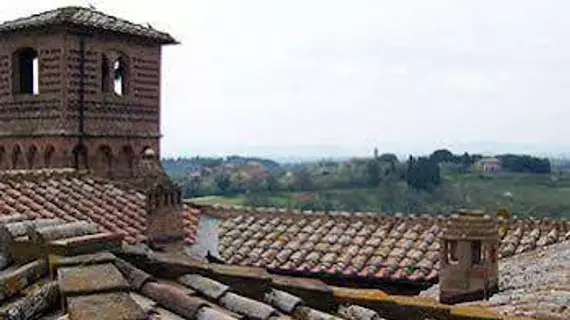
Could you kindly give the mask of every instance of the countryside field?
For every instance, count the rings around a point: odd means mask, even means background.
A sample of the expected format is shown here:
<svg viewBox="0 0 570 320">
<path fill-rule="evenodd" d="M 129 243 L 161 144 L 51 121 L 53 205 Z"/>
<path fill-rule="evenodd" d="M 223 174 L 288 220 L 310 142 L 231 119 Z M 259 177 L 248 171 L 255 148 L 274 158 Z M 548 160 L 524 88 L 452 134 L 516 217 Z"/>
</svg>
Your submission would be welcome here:
<svg viewBox="0 0 570 320">
<path fill-rule="evenodd" d="M 313 199 L 298 199 L 296 192 L 284 192 L 228 196 L 213 196 L 189 199 L 194 202 L 201 204 L 258 205 L 282 207 L 293 207 L 303 209 L 336 209 L 352 211 L 357 210 L 389 212 L 414 212 L 447 213 L 458 207 L 482 209 L 493 212 L 500 208 L 506 207 L 514 214 L 524 216 L 533 216 L 570 217 L 570 176 L 559 176 L 555 179 L 550 175 L 508 174 L 487 176 L 463 174 L 445 174 L 442 185 L 434 192 L 430 194 L 412 191 L 402 182 L 383 188 L 361 188 L 318 190 L 311 191 Z"/>
</svg>

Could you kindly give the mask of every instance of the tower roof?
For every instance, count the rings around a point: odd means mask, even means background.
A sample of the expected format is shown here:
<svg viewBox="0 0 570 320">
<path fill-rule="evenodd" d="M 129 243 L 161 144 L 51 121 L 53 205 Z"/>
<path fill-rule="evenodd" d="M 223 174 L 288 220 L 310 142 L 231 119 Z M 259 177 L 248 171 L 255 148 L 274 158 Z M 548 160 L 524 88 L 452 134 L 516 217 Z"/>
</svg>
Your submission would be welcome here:
<svg viewBox="0 0 570 320">
<path fill-rule="evenodd" d="M 114 32 L 128 35 L 146 38 L 162 44 L 176 44 L 177 42 L 172 36 L 167 33 L 156 30 L 150 26 L 145 26 L 137 24 L 109 15 L 103 13 L 94 9 L 77 6 L 69 6 L 55 9 L 36 14 L 26 17 L 0 23 L 0 34 L 10 33 L 27 29 L 38 28 L 54 25 L 68 25 Z"/>
</svg>

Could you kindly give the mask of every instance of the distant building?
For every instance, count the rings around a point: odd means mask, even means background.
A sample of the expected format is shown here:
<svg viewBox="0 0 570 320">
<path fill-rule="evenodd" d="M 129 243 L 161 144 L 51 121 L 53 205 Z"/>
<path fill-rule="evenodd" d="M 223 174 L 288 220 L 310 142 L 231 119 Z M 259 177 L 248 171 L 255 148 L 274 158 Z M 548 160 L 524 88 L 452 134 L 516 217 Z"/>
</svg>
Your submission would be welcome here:
<svg viewBox="0 0 570 320">
<path fill-rule="evenodd" d="M 485 172 L 490 172 L 490 173 L 502 171 L 502 164 L 500 159 L 492 157 L 488 157 L 490 158 L 485 158 L 478 161 L 477 163 L 477 167 L 481 170 Z"/>
</svg>

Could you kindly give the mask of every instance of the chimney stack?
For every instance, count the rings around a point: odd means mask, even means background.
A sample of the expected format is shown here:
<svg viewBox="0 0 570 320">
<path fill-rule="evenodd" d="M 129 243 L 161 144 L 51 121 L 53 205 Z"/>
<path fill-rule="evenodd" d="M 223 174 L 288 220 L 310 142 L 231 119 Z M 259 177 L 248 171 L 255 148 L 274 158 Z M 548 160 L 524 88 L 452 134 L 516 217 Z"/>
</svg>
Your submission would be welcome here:
<svg viewBox="0 0 570 320">
<path fill-rule="evenodd" d="M 440 302 L 449 304 L 487 299 L 492 294 L 498 291 L 498 258 L 499 232 L 495 219 L 481 211 L 458 210 L 447 222 L 440 240 L 440 270 L 439 274 L 440 296 Z"/>
</svg>

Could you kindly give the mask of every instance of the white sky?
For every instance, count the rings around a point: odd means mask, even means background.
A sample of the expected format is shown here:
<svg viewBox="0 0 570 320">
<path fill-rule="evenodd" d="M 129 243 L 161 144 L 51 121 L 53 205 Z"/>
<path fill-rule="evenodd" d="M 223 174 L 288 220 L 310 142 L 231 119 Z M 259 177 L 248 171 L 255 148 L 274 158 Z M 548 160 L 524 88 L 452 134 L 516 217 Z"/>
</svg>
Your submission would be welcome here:
<svg viewBox="0 0 570 320">
<path fill-rule="evenodd" d="M 92 3 L 99 10 L 139 23 L 149 22 L 156 28 L 169 32 L 183 44 L 165 48 L 163 57 L 162 106 L 163 156 L 237 152 L 275 154 L 281 151 L 317 153 L 333 146 L 359 153 L 368 152 L 376 145 L 383 151 L 426 151 L 443 146 L 480 146 L 485 142 L 494 142 L 498 148 L 526 145 L 540 151 L 560 151 L 569 146 L 570 44 L 569 0 L 406 0 L 392 1 L 370 0 L 234 0 L 144 1 L 128 0 L 98 1 L 29 0 L 25 1 L 3 1 L 0 20 L 7 20 L 64 5 Z"/>
</svg>

